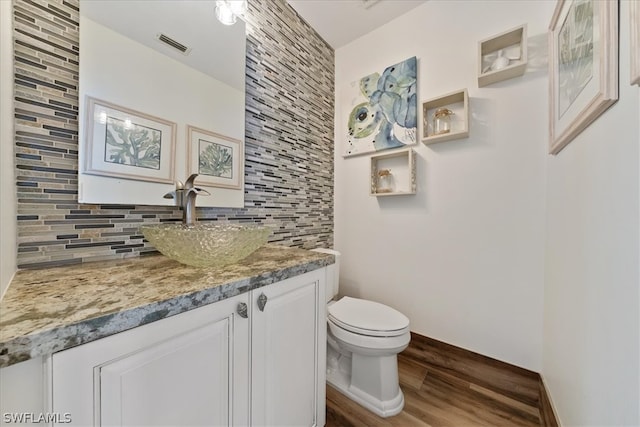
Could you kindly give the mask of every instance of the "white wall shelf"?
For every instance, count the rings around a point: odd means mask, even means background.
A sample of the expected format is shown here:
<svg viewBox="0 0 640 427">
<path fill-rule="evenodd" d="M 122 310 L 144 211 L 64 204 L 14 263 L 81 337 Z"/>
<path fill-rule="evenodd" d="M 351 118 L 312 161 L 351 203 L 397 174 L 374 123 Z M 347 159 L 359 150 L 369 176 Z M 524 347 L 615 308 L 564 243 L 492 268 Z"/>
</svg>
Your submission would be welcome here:
<svg viewBox="0 0 640 427">
<path fill-rule="evenodd" d="M 423 135 L 422 142 L 427 145 L 457 139 L 464 138 L 469 136 L 469 102 L 467 88 L 428 100 L 422 103 L 423 120 Z M 436 110 L 442 107 L 446 107 L 455 113 L 451 117 L 451 131 L 443 134 L 434 134 L 433 127 L 433 117 Z"/>
<path fill-rule="evenodd" d="M 523 75 L 526 69 L 528 57 L 527 56 L 527 25 L 523 25 L 494 36 L 483 40 L 478 43 L 478 87 L 483 87 L 494 83 Z"/>
<path fill-rule="evenodd" d="M 370 194 L 373 196 L 392 196 L 416 194 L 416 176 L 415 153 L 413 149 L 410 148 L 388 153 L 371 155 L 371 183 Z"/>
</svg>

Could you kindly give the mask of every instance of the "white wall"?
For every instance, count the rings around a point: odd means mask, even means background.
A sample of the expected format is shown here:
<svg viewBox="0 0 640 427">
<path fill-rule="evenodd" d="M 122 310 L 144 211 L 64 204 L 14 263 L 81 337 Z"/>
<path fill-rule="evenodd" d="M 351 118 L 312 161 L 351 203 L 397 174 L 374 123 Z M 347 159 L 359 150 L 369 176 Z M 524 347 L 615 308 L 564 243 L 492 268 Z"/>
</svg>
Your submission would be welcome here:
<svg viewBox="0 0 640 427">
<path fill-rule="evenodd" d="M 12 1 L 0 1 L 0 153 L 0 209 L 0 300 L 8 286 L 16 270 L 17 263 L 16 258 L 16 194 L 14 164 L 13 137 L 13 78 Z"/>
<path fill-rule="evenodd" d="M 547 122 L 546 31 L 555 3 L 536 1 L 431 1 L 336 51 L 336 196 L 335 247 L 342 252 L 341 293 L 379 301 L 397 308 L 410 318 L 412 331 L 533 370 L 541 369 L 543 296 L 545 196 L 545 160 L 547 156 Z M 344 91 L 352 81 L 415 55 L 418 59 L 418 84 L 419 102 L 467 87 L 471 110 L 470 137 L 428 146 L 414 145 L 418 155 L 418 195 L 376 199 L 368 195 L 369 156 L 342 158 L 350 103 Z M 476 81 L 477 42 L 523 24 L 528 23 L 530 60 L 526 75 L 479 89 Z"/>
<path fill-rule="evenodd" d="M 639 236 L 640 206 L 640 130 L 640 87 L 629 85 L 629 1 L 622 1 L 620 19 L 620 96 L 618 102 L 557 155 L 548 157 L 546 266 L 545 274 L 543 375 L 563 426 L 594 425 L 605 426 L 640 425 L 640 317 Z"/>
<path fill-rule="evenodd" d="M 468 1 L 433 1 L 336 51 L 336 248 L 342 252 L 341 293 L 373 299 L 393 306 L 410 316 L 413 331 L 541 372 L 562 425 L 640 425 L 640 88 L 629 85 L 629 1 L 620 1 L 620 100 L 556 156 L 547 155 L 548 130 L 546 32 L 556 3 L 552 1 Z M 414 55 L 419 59 L 419 101 L 468 87 L 472 113 L 470 138 L 429 146 L 418 145 L 418 195 L 377 200 L 369 195 L 369 156 L 343 159 L 341 155 L 350 103 L 344 91 L 350 82 Z M 476 41 L 526 22 L 529 30 L 530 62 L 525 76 L 479 89 L 475 81 Z"/>
</svg>

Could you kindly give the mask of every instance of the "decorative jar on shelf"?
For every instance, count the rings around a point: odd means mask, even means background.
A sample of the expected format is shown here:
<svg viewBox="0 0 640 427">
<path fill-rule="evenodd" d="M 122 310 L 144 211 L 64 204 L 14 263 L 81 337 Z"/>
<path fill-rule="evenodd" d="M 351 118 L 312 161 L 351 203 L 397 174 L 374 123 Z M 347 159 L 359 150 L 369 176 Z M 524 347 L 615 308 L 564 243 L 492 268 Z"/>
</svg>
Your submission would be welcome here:
<svg viewBox="0 0 640 427">
<path fill-rule="evenodd" d="M 504 56 L 503 50 L 501 49 L 497 51 L 497 56 L 493 62 L 491 66 L 491 70 L 499 70 L 509 66 L 510 62 L 510 58 Z"/>
<path fill-rule="evenodd" d="M 393 176 L 390 169 L 382 169 L 378 171 L 377 193 L 389 193 L 393 191 Z"/>
<path fill-rule="evenodd" d="M 433 123 L 433 127 L 434 135 L 439 135 L 449 133 L 451 130 L 451 116 L 454 112 L 445 107 L 437 109 L 434 114 Z"/>
</svg>

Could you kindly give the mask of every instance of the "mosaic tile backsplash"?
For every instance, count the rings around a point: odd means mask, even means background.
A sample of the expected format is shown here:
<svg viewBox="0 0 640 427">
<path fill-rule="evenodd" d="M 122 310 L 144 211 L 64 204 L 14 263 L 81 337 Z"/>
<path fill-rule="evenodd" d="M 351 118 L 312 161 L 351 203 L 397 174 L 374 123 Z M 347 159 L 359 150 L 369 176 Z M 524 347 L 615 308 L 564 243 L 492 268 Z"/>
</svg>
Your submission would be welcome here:
<svg viewBox="0 0 640 427">
<path fill-rule="evenodd" d="M 18 268 L 34 268 L 135 256 L 156 252 L 138 230 L 141 224 L 182 220 L 181 210 L 174 207 L 107 205 L 80 205 L 77 201 L 78 164 L 78 128 L 79 0 L 14 0 L 15 90 L 15 146 L 18 205 Z M 334 52 L 284 0 L 250 0 L 247 22 L 245 160 L 245 207 L 240 209 L 198 208 L 198 219 L 208 221 L 256 222 L 271 226 L 273 230 L 269 242 L 305 248 L 331 247 L 333 243 L 333 182 Z"/>
</svg>

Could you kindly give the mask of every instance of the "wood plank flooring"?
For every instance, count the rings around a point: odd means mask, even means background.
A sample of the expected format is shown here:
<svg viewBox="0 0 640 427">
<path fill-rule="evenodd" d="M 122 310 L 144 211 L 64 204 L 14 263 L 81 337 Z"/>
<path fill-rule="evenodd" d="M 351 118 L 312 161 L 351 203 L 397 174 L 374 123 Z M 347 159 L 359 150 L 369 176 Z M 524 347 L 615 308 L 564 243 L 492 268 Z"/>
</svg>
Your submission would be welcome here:
<svg viewBox="0 0 640 427">
<path fill-rule="evenodd" d="M 412 333 L 412 341 L 409 347 L 398 356 L 399 377 L 405 400 L 405 406 L 401 413 L 393 417 L 381 418 L 352 401 L 330 386 L 327 386 L 327 427 L 356 427 L 399 426 L 403 427 L 438 426 L 462 427 L 467 426 L 538 426 L 553 425 L 540 411 L 541 397 L 539 374 Z"/>
</svg>

